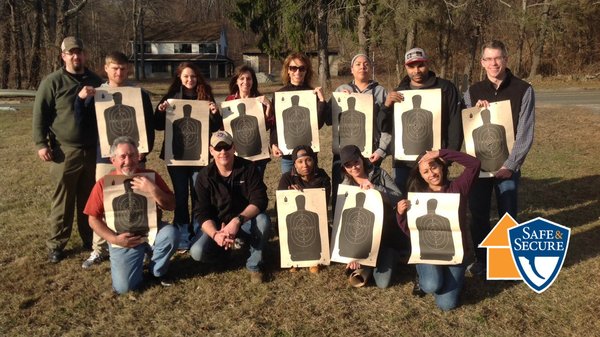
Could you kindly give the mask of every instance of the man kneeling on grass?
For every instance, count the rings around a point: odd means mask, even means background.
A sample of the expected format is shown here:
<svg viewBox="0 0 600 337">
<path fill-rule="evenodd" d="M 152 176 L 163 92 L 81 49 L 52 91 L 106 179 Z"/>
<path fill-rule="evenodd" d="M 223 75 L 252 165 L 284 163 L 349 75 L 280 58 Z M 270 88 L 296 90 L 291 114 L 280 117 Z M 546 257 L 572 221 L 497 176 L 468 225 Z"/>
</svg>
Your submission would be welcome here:
<svg viewBox="0 0 600 337">
<path fill-rule="evenodd" d="M 201 226 L 201 231 L 197 236 L 190 250 L 191 257 L 196 261 L 208 262 L 208 256 L 215 256 L 210 253 L 220 254 L 233 247 L 237 236 L 241 237 L 249 244 L 250 256 L 247 260 L 246 266 L 250 273 L 250 279 L 252 283 L 262 283 L 263 275 L 260 268 L 263 262 L 263 249 L 267 241 L 270 227 L 270 219 L 264 212 L 268 203 L 266 188 L 261 175 L 251 161 L 234 155 L 235 149 L 232 136 L 224 131 L 216 131 L 210 139 L 210 152 L 214 159 L 209 165 L 200 172 L 195 184 L 195 189 L 198 200 L 194 209 L 194 218 Z"/>
<path fill-rule="evenodd" d="M 151 254 L 149 269 L 152 276 L 160 280 L 162 285 L 167 286 L 171 284 L 164 278 L 168 269 L 170 258 L 176 250 L 177 246 L 178 230 L 175 226 L 160 222 L 161 210 L 157 212 L 159 229 L 152 247 L 147 243 L 146 236 L 130 232 L 116 233 L 108 227 L 105 218 L 104 195 L 104 178 L 97 181 L 90 195 L 84 211 L 89 217 L 89 222 L 93 231 L 109 243 L 109 248 L 113 289 L 120 294 L 139 288 L 143 280 L 143 265 L 146 252 Z M 128 136 L 122 136 L 115 139 L 110 150 L 110 159 L 115 170 L 107 175 L 123 175 L 132 177 L 131 188 L 135 191 L 139 191 L 150 194 L 160 209 L 173 210 L 175 206 L 175 199 L 174 195 L 159 174 L 153 171 L 139 168 L 139 155 L 136 142 Z M 135 176 L 143 172 L 153 172 L 155 176 L 155 183 L 144 176 Z"/>
</svg>

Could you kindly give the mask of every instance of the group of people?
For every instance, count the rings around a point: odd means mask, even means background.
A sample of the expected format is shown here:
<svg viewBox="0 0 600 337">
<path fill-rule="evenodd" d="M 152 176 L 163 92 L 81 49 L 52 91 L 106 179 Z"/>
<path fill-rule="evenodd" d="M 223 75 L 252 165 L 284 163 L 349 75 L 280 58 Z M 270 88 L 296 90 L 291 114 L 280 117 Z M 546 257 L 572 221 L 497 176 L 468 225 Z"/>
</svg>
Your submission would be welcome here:
<svg viewBox="0 0 600 337">
<path fill-rule="evenodd" d="M 47 76 L 40 84 L 33 107 L 33 136 L 40 159 L 50 163 L 50 175 L 54 188 L 50 215 L 49 260 L 55 264 L 64 258 L 64 249 L 70 237 L 74 213 L 84 248 L 93 250 L 81 267 L 88 268 L 110 256 L 113 289 L 120 294 L 138 288 L 143 281 L 144 257 L 150 254 L 149 273 L 164 285 L 171 284 L 166 276 L 171 256 L 180 248 L 188 249 L 193 260 L 211 263 L 218 262 L 242 240 L 251 252 L 246 264 L 252 283 L 263 282 L 263 252 L 270 235 L 271 222 L 265 211 L 268 203 L 267 188 L 263 180 L 268 158 L 253 162 L 235 155 L 234 137 L 226 131 L 210 85 L 204 79 L 197 65 L 186 62 L 180 63 L 173 82 L 154 110 L 147 93 L 141 90 L 149 150 L 153 150 L 154 130 L 164 130 L 171 98 L 209 101 L 209 149 L 212 159 L 208 166 L 167 166 L 174 193 L 157 172 L 143 168 L 147 153 L 139 153 L 136 141 L 127 135 L 117 137 L 111 145 L 109 158 L 101 158 L 93 99 L 96 88 L 127 86 L 128 60 L 124 54 L 117 52 L 109 53 L 105 59 L 106 83 L 85 67 L 86 56 L 82 41 L 74 37 L 66 37 L 60 47 L 64 67 Z M 335 207 L 338 184 L 344 184 L 380 191 L 384 205 L 382 242 L 373 276 L 377 287 L 388 287 L 400 253 L 409 251 L 410 241 L 406 215 L 411 206 L 405 195 L 409 192 L 460 193 L 459 217 L 464 248 L 477 247 L 490 230 L 491 191 L 496 193 L 499 216 L 506 212 L 517 218 L 517 190 L 521 167 L 532 144 L 535 106 L 532 86 L 514 76 L 507 67 L 508 55 L 503 42 L 493 41 L 483 45 L 481 63 L 486 72 L 486 78 L 470 87 L 462 98 L 455 86 L 429 69 L 430 59 L 422 48 L 413 48 L 404 55 L 406 75 L 395 90 L 389 92 L 372 79 L 373 64 L 367 55 L 357 54 L 349 63 L 354 80 L 337 88 L 336 92 L 372 94 L 373 98 L 372 154 L 366 158 L 356 145 L 346 145 L 333 157 L 331 177 L 318 166 L 318 156 L 308 144 L 297 146 L 290 155 L 284 155 L 278 144 L 275 116 L 275 103 L 260 93 L 255 71 L 249 66 L 239 67 L 229 83 L 230 95 L 225 99 L 255 98 L 262 103 L 266 128 L 270 134 L 271 156 L 280 158 L 282 176 L 277 189 L 325 188 L 328 201 Z M 441 148 L 422 153 L 415 161 L 394 160 L 392 176 L 380 167 L 385 157 L 393 151 L 394 120 L 393 105 L 405 99 L 400 91 L 441 88 Z M 464 107 L 485 107 L 498 100 L 510 100 L 515 134 L 514 146 L 507 160 L 492 178 L 479 178 L 480 161 L 460 151 L 463 141 L 461 112 Z M 152 245 L 139 233 L 116 233 L 107 226 L 103 202 L 104 178 L 106 174 L 132 176 L 131 188 L 151 196 L 160 210 L 174 211 L 173 223 L 162 222 L 158 211 L 158 233 Z M 417 289 L 434 295 L 438 306 L 445 311 L 457 307 L 467 268 L 464 262 L 449 266 L 417 264 Z M 325 99 L 322 88 L 311 86 L 313 73 L 310 59 L 303 53 L 293 53 L 283 61 L 281 91 L 313 90 L 317 106 L 318 126 L 332 125 L 330 102 Z M 476 260 L 468 268 L 473 275 L 484 275 L 486 263 L 484 250 L 476 250 Z M 465 166 L 462 174 L 451 182 L 448 176 L 448 168 L 453 162 Z M 347 264 L 348 269 L 362 268 L 356 260 Z M 154 173 L 154 180 L 141 176 L 141 172 Z M 467 224 L 467 208 L 471 214 L 471 224 Z M 310 271 L 316 273 L 320 266 L 313 266 Z"/>
</svg>

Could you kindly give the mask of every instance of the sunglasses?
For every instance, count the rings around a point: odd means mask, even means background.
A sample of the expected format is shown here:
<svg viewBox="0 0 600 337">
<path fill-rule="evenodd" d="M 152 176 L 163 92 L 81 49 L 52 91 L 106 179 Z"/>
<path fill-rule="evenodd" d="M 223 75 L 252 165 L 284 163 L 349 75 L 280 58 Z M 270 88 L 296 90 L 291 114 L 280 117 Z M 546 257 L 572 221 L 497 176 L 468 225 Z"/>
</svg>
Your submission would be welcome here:
<svg viewBox="0 0 600 337">
<path fill-rule="evenodd" d="M 358 166 L 360 163 L 361 162 L 357 160 L 355 161 L 350 161 L 343 164 L 344 167 L 349 169 L 355 167 L 353 166 Z"/>
<path fill-rule="evenodd" d="M 304 72 L 306 71 L 306 67 L 304 66 L 289 66 L 288 69 L 292 72 L 301 71 L 299 72 Z"/>
<path fill-rule="evenodd" d="M 221 152 L 223 150 L 228 151 L 232 149 L 233 145 L 228 145 L 224 144 L 224 145 L 219 144 L 216 146 L 212 148 L 217 152 Z"/>
</svg>

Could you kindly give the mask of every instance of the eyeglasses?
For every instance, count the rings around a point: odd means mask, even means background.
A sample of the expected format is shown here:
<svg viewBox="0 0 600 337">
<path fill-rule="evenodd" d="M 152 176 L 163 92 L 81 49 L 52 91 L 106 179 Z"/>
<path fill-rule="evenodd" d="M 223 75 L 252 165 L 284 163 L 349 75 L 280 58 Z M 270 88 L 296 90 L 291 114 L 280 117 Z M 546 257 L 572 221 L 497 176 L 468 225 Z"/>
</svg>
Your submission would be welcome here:
<svg viewBox="0 0 600 337">
<path fill-rule="evenodd" d="M 502 62 L 500 61 L 504 60 L 504 56 L 501 56 L 497 57 L 490 57 L 482 58 L 483 61 L 489 63 L 493 61 L 495 61 L 497 63 Z"/>
<path fill-rule="evenodd" d="M 221 152 L 222 150 L 227 151 L 231 150 L 233 146 L 232 144 L 227 145 L 223 145 L 219 144 L 216 146 L 212 148 L 217 152 Z"/>
<path fill-rule="evenodd" d="M 288 67 L 289 71 L 294 72 L 298 71 L 303 72 L 307 71 L 305 66 L 290 66 Z"/>
<path fill-rule="evenodd" d="M 349 169 L 356 166 L 360 165 L 360 160 L 355 160 L 357 161 L 350 161 L 343 164 L 344 167 L 348 169 Z"/>
</svg>

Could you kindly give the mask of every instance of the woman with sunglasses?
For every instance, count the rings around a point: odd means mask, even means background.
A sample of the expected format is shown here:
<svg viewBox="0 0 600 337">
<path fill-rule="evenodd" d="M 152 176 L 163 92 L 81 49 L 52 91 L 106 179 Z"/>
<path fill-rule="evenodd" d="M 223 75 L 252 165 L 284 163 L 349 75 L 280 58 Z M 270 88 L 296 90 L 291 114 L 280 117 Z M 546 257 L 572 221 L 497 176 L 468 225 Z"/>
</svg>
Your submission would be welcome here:
<svg viewBox="0 0 600 337">
<path fill-rule="evenodd" d="M 304 53 L 292 53 L 285 58 L 282 69 L 281 76 L 284 86 L 276 92 L 307 90 L 313 90 L 316 96 L 317 104 L 317 110 L 318 124 L 319 130 L 325 122 L 324 117 L 329 113 L 329 105 L 327 104 L 321 87 L 312 88 L 311 84 L 314 74 L 313 75 L 312 65 L 309 58 Z M 272 153 L 275 157 L 281 157 L 281 172 L 283 173 L 291 171 L 293 166 L 293 162 L 290 155 L 284 155 L 278 146 L 277 128 L 275 122 L 271 129 L 270 138 Z"/>
<path fill-rule="evenodd" d="M 311 188 L 324 188 L 326 196 L 326 206 L 329 202 L 331 187 L 331 182 L 330 178 L 324 170 L 318 167 L 316 155 L 310 146 L 306 145 L 300 145 L 293 149 L 292 155 L 293 167 L 291 171 L 282 174 L 277 190 L 287 190 L 291 189 L 300 191 Z M 310 273 L 319 273 L 319 266 L 316 265 L 309 268 Z M 291 268 L 290 271 L 295 272 L 297 268 Z"/>
<path fill-rule="evenodd" d="M 376 285 L 380 288 L 388 288 L 399 253 L 394 249 L 403 246 L 402 237 L 395 220 L 393 209 L 402 198 L 402 193 L 395 184 L 393 179 L 386 171 L 379 167 L 372 164 L 367 158 L 363 157 L 358 147 L 354 145 L 346 145 L 340 151 L 343 179 L 341 184 L 357 186 L 365 190 L 374 189 L 380 192 L 383 200 L 384 208 L 383 228 L 380 247 L 376 266 L 373 271 L 373 275 Z M 354 261 L 347 264 L 346 269 L 355 270 L 361 268 L 360 262 Z"/>
<path fill-rule="evenodd" d="M 466 222 L 468 196 L 473 184 L 478 177 L 481 163 L 478 159 L 467 154 L 452 150 L 443 149 L 436 151 L 428 151 L 417 158 L 417 165 L 411 169 L 407 184 L 408 192 L 449 193 L 459 193 L 460 197 L 458 213 L 462 237 L 463 247 L 469 248 L 470 232 Z M 465 266 L 463 262 L 458 265 L 445 265 L 415 264 L 418 276 L 418 284 L 421 290 L 426 293 L 433 293 L 438 307 L 445 311 L 451 310 L 458 306 L 460 293 L 464 282 Z M 410 206 L 409 200 L 405 199 L 398 202 L 397 207 L 397 219 L 399 226 L 406 235 L 410 236 L 407 221 L 406 213 Z M 452 182 L 448 178 L 448 162 L 456 162 L 464 167 L 462 174 Z M 466 250 L 465 257 L 469 254 Z"/>
<path fill-rule="evenodd" d="M 223 128 L 223 124 L 222 117 L 215 103 L 211 87 L 204 79 L 198 66 L 189 62 L 183 62 L 176 68 L 176 75 L 166 94 L 160 101 L 155 110 L 154 116 L 155 130 L 165 130 L 166 118 L 166 112 L 169 106 L 168 99 L 177 99 L 200 100 L 209 101 L 209 131 L 211 133 Z M 190 210 L 188 206 L 190 195 L 194 204 L 194 183 L 201 167 L 197 166 L 166 166 L 172 182 L 176 201 L 173 223 L 178 226 L 180 233 L 184 233 L 189 234 L 185 241 L 183 234 L 180 243 L 179 248 L 183 250 L 189 249 L 190 239 L 193 235 L 194 230 L 190 224 Z M 165 147 L 164 141 L 159 158 L 164 159 Z"/>
<path fill-rule="evenodd" d="M 230 94 L 226 97 L 225 101 L 247 98 L 257 98 L 263 106 L 263 110 L 265 118 L 265 126 L 268 131 L 273 127 L 275 121 L 273 109 L 271 101 L 259 92 L 256 74 L 253 68 L 247 65 L 243 65 L 236 70 L 235 74 L 230 78 L 229 89 Z M 271 160 L 269 158 L 260 160 L 253 162 L 263 177 L 267 163 Z"/>
</svg>

